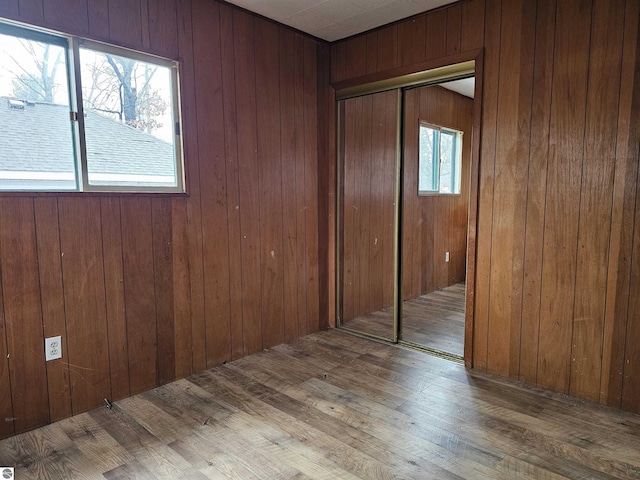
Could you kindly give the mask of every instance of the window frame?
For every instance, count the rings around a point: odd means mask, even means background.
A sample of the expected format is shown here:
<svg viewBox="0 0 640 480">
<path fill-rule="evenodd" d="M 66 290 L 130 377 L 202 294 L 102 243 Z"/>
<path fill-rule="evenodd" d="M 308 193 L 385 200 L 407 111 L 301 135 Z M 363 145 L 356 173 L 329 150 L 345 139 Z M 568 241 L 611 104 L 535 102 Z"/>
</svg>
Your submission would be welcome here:
<svg viewBox="0 0 640 480">
<path fill-rule="evenodd" d="M 417 150 L 418 154 L 417 171 L 417 190 L 418 196 L 432 196 L 441 195 L 452 196 L 461 195 L 462 191 L 461 179 L 462 167 L 462 145 L 464 132 L 456 129 L 442 126 L 419 120 L 418 125 L 418 145 Z M 420 147 L 421 143 L 420 136 L 420 130 L 425 127 L 435 131 L 432 150 L 434 153 L 434 160 L 437 153 L 438 162 L 432 161 L 432 185 L 435 185 L 435 189 L 425 190 L 420 190 L 420 170 L 421 162 Z M 451 185 L 454 191 L 450 192 L 441 192 L 441 157 L 440 153 L 442 133 L 453 135 L 453 160 L 451 168 Z M 456 185 L 459 191 L 455 191 Z"/>
<path fill-rule="evenodd" d="M 77 36 L 69 35 L 27 24 L 15 22 L 0 18 L 0 33 L 30 40 L 59 46 L 65 49 L 65 67 L 68 86 L 70 126 L 75 168 L 75 189 L 0 189 L 0 196 L 15 194 L 24 195 L 111 193 L 147 194 L 186 194 L 186 186 L 180 94 L 180 66 L 178 61 L 139 51 Z M 85 48 L 101 53 L 110 54 L 168 68 L 170 73 L 171 88 L 170 97 L 171 120 L 173 135 L 173 155 L 176 185 L 166 186 L 132 185 L 93 185 L 89 183 L 85 128 L 84 106 L 83 101 L 80 56 L 80 48 Z"/>
</svg>

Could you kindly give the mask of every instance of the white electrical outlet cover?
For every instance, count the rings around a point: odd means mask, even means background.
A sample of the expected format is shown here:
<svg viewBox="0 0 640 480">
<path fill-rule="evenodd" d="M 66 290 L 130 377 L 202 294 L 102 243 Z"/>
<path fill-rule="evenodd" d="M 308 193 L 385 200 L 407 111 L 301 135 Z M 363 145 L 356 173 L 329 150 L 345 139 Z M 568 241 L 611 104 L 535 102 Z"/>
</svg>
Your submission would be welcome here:
<svg viewBox="0 0 640 480">
<path fill-rule="evenodd" d="M 45 357 L 46 361 L 58 359 L 62 357 L 62 351 L 61 336 L 57 336 L 55 337 L 50 337 L 45 339 Z"/>
</svg>

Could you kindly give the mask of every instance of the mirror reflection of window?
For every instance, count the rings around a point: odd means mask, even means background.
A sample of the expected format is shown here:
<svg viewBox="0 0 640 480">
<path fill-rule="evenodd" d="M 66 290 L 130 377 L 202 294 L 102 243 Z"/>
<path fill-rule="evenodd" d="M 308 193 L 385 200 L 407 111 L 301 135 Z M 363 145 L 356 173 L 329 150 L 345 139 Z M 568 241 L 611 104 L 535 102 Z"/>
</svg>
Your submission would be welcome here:
<svg viewBox="0 0 640 480">
<path fill-rule="evenodd" d="M 419 164 L 418 195 L 433 194 L 460 194 L 461 180 L 462 149 L 461 148 L 463 132 L 432 125 L 421 123 L 419 138 Z"/>
</svg>

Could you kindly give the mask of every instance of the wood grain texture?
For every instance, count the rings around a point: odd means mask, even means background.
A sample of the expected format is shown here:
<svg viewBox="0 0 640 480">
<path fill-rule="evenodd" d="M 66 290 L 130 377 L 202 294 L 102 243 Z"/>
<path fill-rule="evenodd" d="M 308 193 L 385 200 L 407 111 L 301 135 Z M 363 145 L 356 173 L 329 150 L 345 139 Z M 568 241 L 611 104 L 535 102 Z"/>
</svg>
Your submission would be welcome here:
<svg viewBox="0 0 640 480">
<path fill-rule="evenodd" d="M 111 395 L 111 385 L 109 367 L 109 347 L 107 335 L 108 330 L 105 303 L 105 280 L 101 230 L 100 203 L 99 199 L 61 198 L 59 203 L 60 242 L 64 288 L 66 322 L 67 360 L 70 373 L 72 406 L 74 414 L 93 408 L 103 403 L 103 399 Z"/>
<path fill-rule="evenodd" d="M 177 0 L 156 0 L 148 2 L 148 16 L 150 43 L 150 50 L 171 58 L 177 58 L 179 53 L 178 46 Z"/>
<path fill-rule="evenodd" d="M 256 77 L 244 75 L 246 71 L 255 70 L 254 18 L 245 13 L 234 10 L 233 14 L 236 91 L 238 123 L 238 151 L 241 201 L 240 206 L 241 245 L 242 259 L 241 263 L 243 302 L 243 354 L 255 353 L 261 349 L 263 340 L 260 321 L 262 304 L 260 276 L 260 224 L 259 220 L 260 202 L 259 164 L 257 154 Z"/>
<path fill-rule="evenodd" d="M 465 281 L 465 273 L 471 159 L 471 142 L 473 134 L 473 100 L 438 86 L 411 89 L 405 93 L 404 149 L 403 208 L 402 236 L 403 240 L 403 300 L 407 300 Z M 421 122 L 454 129 L 462 132 L 461 195 L 436 195 L 418 196 L 419 128 Z M 450 253 L 450 261 L 445 263 L 445 251 Z"/>
<path fill-rule="evenodd" d="M 109 479 L 182 477 L 198 480 L 209 478 L 277 479 L 284 478 L 328 478 L 353 479 L 390 478 L 424 479 L 529 478 L 558 480 L 568 478 L 633 479 L 640 462 L 637 416 L 583 402 L 490 375 L 465 370 L 463 366 L 414 351 L 393 347 L 334 331 L 317 333 L 288 345 L 282 345 L 116 403 L 111 410 L 103 408 L 0 442 L 0 461 L 16 467 L 17 478 L 105 478 Z"/>
<path fill-rule="evenodd" d="M 124 292 L 127 328 L 127 344 L 131 395 L 153 388 L 157 383 L 157 352 L 158 339 L 155 298 L 152 211 L 150 198 L 141 199 L 121 199 L 121 217 L 123 261 Z"/>
<path fill-rule="evenodd" d="M 42 308 L 43 333 L 45 338 L 61 335 L 62 339 L 62 358 L 47 362 L 47 379 L 49 395 L 49 406 L 51 421 L 56 421 L 72 415 L 69 370 L 68 364 L 65 360 L 68 356 L 68 345 L 66 331 L 65 301 L 64 296 L 59 227 L 57 221 L 52 222 L 51 219 L 58 220 L 58 204 L 56 198 L 39 198 L 34 200 L 34 209 L 40 285 L 40 292 Z"/>
<path fill-rule="evenodd" d="M 319 329 L 328 322 L 326 304 L 320 310 L 320 294 L 327 291 L 325 256 L 319 258 L 326 239 L 318 232 L 320 200 L 318 169 L 326 167 L 326 117 L 321 117 L 319 102 L 326 103 L 327 68 L 319 66 L 319 50 L 328 66 L 327 45 L 320 50 L 318 41 L 223 3 L 197 0 L 133 1 L 71 0 L 0 3 L 1 12 L 11 18 L 179 60 L 184 161 L 188 194 L 184 196 L 76 195 L 6 197 L 7 236 L 33 255 L 17 265 L 14 255 L 0 260 L 4 283 L 10 274 L 25 281 L 2 286 L 1 346 L 0 385 L 10 384 L 0 398 L 3 437 L 21 431 L 49 421 L 87 410 L 109 398 L 118 400 L 218 364 Z M 31 319 L 22 326 L 25 347 L 42 353 L 43 335 L 63 334 L 64 359 L 48 364 L 21 354 L 7 338 L 16 333 L 16 318 L 23 314 Z M 29 404 L 28 419 L 22 414 L 24 404 Z M 22 393 L 27 384 L 21 378 L 29 378 L 29 393 Z M 78 7 L 72 19 L 70 13 L 69 4 Z"/>
<path fill-rule="evenodd" d="M 90 36 L 97 39 L 108 40 L 109 38 L 109 7 L 108 3 L 101 0 L 87 0 L 88 31 Z"/>
<path fill-rule="evenodd" d="M 176 334 L 175 329 L 174 302 L 173 289 L 174 285 L 173 262 L 173 253 L 172 202 L 170 198 L 152 199 L 151 212 L 153 243 L 153 268 L 154 276 L 153 281 L 155 292 L 155 305 L 157 336 L 157 348 L 159 352 L 157 362 L 158 374 L 157 383 L 162 384 L 167 383 L 176 378 L 175 365 L 176 352 L 175 343 Z"/>
<path fill-rule="evenodd" d="M 88 4 L 86 0 L 56 0 L 52 1 L 47 1 L 43 2 L 44 22 L 53 27 L 69 29 L 68 32 L 83 36 L 89 32 L 88 8 Z"/>
<path fill-rule="evenodd" d="M 636 184 L 638 164 L 637 159 L 640 154 L 635 147 L 640 141 L 640 92 L 637 85 L 640 80 L 640 62 L 634 61 L 640 40 L 638 36 L 640 5 L 634 2 L 626 2 L 620 94 L 620 102 L 616 148 L 616 162 L 614 182 L 611 228 L 611 246 L 607 287 L 607 295 L 603 341 L 603 369 L 600 388 L 600 401 L 612 405 L 619 406 L 621 399 L 624 367 L 625 343 L 629 310 L 630 274 L 634 233 L 630 226 L 635 223 Z M 634 38 L 638 39 L 633 45 Z"/>
<path fill-rule="evenodd" d="M 238 142 L 242 142 L 237 133 L 237 113 L 235 103 L 236 96 L 233 24 L 233 10 L 225 5 L 220 5 L 220 11 L 222 79 L 224 94 L 225 143 L 226 155 L 227 211 L 229 243 L 229 261 L 234 265 L 241 264 L 240 184 L 238 154 Z M 242 295 L 242 269 L 232 268 L 229 272 L 230 314 L 233 321 L 230 326 L 230 358 L 238 358 L 242 356 L 243 348 Z"/>
<path fill-rule="evenodd" d="M 396 135 L 398 94 L 391 91 L 342 101 L 344 112 L 344 129 L 341 133 L 343 157 L 340 162 L 342 187 L 343 192 L 341 202 L 344 220 L 341 236 L 341 274 L 344 286 L 341 293 L 343 323 L 393 305 L 394 208 L 396 192 L 395 186 L 396 168 Z"/>
<path fill-rule="evenodd" d="M 521 380 L 534 384 L 537 378 L 541 280 L 544 221 L 546 190 L 546 176 L 529 174 L 528 177 L 527 192 L 526 231 L 523 269 L 522 304 L 521 338 L 528 339 L 520 344 L 520 364 L 519 375 Z M 548 138 L 550 116 L 555 28 L 555 0 L 540 1 L 537 5 L 535 59 L 534 63 L 529 158 L 529 172 L 546 172 L 549 146 Z"/>
<path fill-rule="evenodd" d="M 256 21 L 256 77 L 261 80 L 256 84 L 257 132 L 257 142 L 260 186 L 259 197 L 260 239 L 260 270 L 262 317 L 261 327 L 262 331 L 263 347 L 270 348 L 284 342 L 284 288 L 282 191 L 285 187 L 282 182 L 283 172 L 282 160 L 279 154 L 282 150 L 281 146 L 280 77 L 278 29 L 276 25 L 266 21 Z"/>
<path fill-rule="evenodd" d="M 210 366 L 231 358 L 230 323 L 229 245 L 228 234 L 225 150 L 225 137 L 223 117 L 223 99 L 221 62 L 219 7 L 217 3 L 205 2 L 194 2 L 194 56 L 196 80 L 195 87 L 196 100 L 202 103 L 204 108 L 198 110 L 197 117 L 199 136 L 199 179 L 201 188 L 200 199 L 202 205 L 208 205 L 211 215 L 202 216 L 205 308 L 206 362 Z M 208 94 L 212 86 L 215 86 L 213 94 Z"/>
<path fill-rule="evenodd" d="M 141 4 L 143 0 L 135 0 L 131 1 L 125 0 L 109 0 L 108 4 L 109 12 L 108 20 L 109 30 L 109 40 L 120 45 L 126 45 L 139 49 L 143 47 L 143 42 L 142 11 Z"/>
<path fill-rule="evenodd" d="M 44 359 L 41 303 L 39 299 L 39 278 L 34 209 L 33 200 L 28 198 L 22 198 L 14 202 L 4 199 L 1 204 L 0 225 L 0 260 L 2 264 L 2 285 L 6 349 L 9 370 L 11 399 L 13 406 L 13 420 L 16 432 L 22 432 L 49 422 L 49 401 L 47 393 L 46 367 Z"/>
<path fill-rule="evenodd" d="M 610 161 L 603 164 L 602 158 L 615 159 L 617 121 L 620 96 L 620 84 L 623 32 L 618 26 L 624 22 L 624 1 L 606 2 L 594 0 L 593 7 L 587 100 L 586 110 L 582 180 L 576 273 L 576 289 L 574 303 L 574 324 L 572 338 L 570 392 L 574 395 L 592 400 L 599 400 L 602 365 L 602 350 L 606 295 L 593 295 L 593 292 L 606 291 L 608 261 L 611 229 L 600 226 L 611 224 L 613 182 L 615 162 Z"/>
<path fill-rule="evenodd" d="M 582 174 L 588 62 L 591 10 L 590 2 L 570 2 L 558 2 L 555 44 L 554 64 L 564 64 L 565 68 L 554 70 L 550 124 L 550 146 L 548 167 L 543 256 L 540 328 L 544 334 L 540 336 L 538 363 L 538 383 L 552 389 L 568 392 L 569 388 L 576 271 L 576 255 Z"/>
<path fill-rule="evenodd" d="M 197 109 L 189 106 L 196 105 L 194 53 L 195 46 L 193 37 L 192 4 L 191 0 L 180 0 L 178 4 L 178 40 L 181 56 L 180 69 L 181 79 L 180 83 L 181 91 L 183 134 L 183 143 L 187 186 L 190 197 L 186 202 L 186 220 L 187 253 L 190 293 L 190 325 L 183 328 L 191 330 L 191 372 L 206 368 L 205 318 L 204 309 L 204 291 L 202 217 L 202 205 L 200 199 L 199 167 L 200 163 L 198 144 Z"/>
<path fill-rule="evenodd" d="M 352 79 L 341 66 L 352 38 L 332 44 L 335 88 L 354 85 L 359 81 L 381 80 L 452 62 L 458 48 L 462 53 L 484 46 L 482 113 L 480 120 L 479 199 L 476 218 L 475 287 L 469 296 L 473 312 L 473 358 L 467 361 L 475 367 L 636 411 L 638 402 L 635 349 L 629 347 L 637 338 L 634 266 L 638 175 L 637 154 L 638 2 L 560 1 L 508 2 L 500 0 L 469 0 L 426 13 L 425 32 L 426 63 L 401 68 L 387 60 L 381 68 L 380 38 L 398 36 L 394 59 L 411 59 L 416 47 L 408 41 L 416 16 L 376 30 L 378 38 L 378 73 Z M 405 274 L 405 285 L 427 282 L 414 265 Z M 410 241 L 411 248 L 418 242 L 432 242 L 428 234 Z M 408 201 L 407 219 L 416 217 Z M 363 53 L 372 64 L 372 51 Z M 427 215 L 428 221 L 438 221 L 438 217 Z"/>
<path fill-rule="evenodd" d="M 116 198 L 101 198 L 101 219 L 103 256 L 105 268 L 105 296 L 109 343 L 109 355 L 111 386 L 111 399 L 116 400 L 129 396 L 130 388 L 126 316 L 124 286 L 122 234 L 120 199 Z"/>
<path fill-rule="evenodd" d="M 500 69 L 498 79 L 500 90 L 497 107 L 497 123 L 500 127 L 497 132 L 496 143 L 492 228 L 490 285 L 491 299 L 489 310 L 488 339 L 488 370 L 507 376 L 517 376 L 519 372 L 521 325 L 523 262 L 525 243 L 525 223 L 527 203 L 527 190 L 513 187 L 525 184 L 528 172 L 527 165 L 530 143 L 528 136 L 531 129 L 532 78 L 535 20 L 536 14 L 533 2 L 515 1 L 502 6 L 503 21 L 500 36 Z"/>
</svg>

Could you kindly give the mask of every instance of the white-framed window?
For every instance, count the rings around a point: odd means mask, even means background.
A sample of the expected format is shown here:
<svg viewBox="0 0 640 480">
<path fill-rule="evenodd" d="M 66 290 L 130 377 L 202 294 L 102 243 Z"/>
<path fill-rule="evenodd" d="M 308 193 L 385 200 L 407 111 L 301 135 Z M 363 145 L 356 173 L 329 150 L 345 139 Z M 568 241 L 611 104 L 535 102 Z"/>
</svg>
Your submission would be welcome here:
<svg viewBox="0 0 640 480">
<path fill-rule="evenodd" d="M 34 191 L 47 192 L 70 191 L 162 192 L 184 192 L 184 183 L 178 90 L 178 65 L 174 61 L 76 37 L 47 32 L 20 25 L 0 22 L 0 191 Z"/>
<path fill-rule="evenodd" d="M 441 194 L 460 194 L 461 184 L 462 150 L 462 138 L 463 132 L 421 122 L 419 126 L 419 156 L 418 195 Z"/>
</svg>

